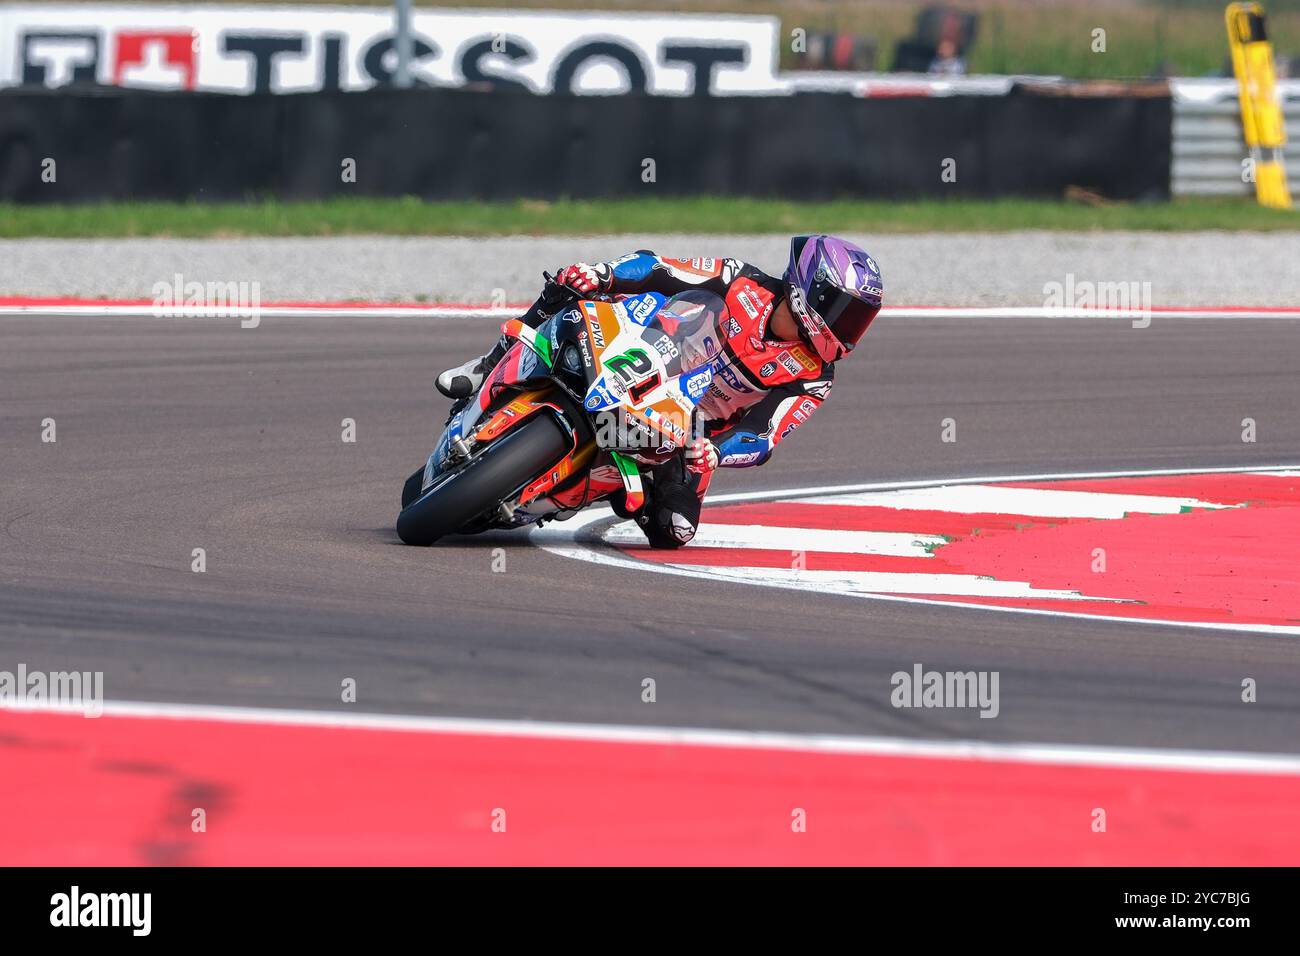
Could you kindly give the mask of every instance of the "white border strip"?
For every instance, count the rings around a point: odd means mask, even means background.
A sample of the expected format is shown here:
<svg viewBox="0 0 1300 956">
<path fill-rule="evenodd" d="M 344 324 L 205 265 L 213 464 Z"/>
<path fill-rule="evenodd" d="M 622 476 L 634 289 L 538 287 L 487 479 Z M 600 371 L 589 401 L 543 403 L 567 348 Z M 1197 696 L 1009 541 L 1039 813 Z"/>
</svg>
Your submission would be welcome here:
<svg viewBox="0 0 1300 956">
<path fill-rule="evenodd" d="M 505 319 L 517 317 L 528 305 L 505 306 L 435 305 L 396 304 L 383 306 L 334 304 L 271 305 L 256 307 L 187 306 L 181 314 L 166 314 L 149 303 L 106 302 L 66 304 L 0 304 L 0 316 L 143 317 L 181 320 L 186 319 L 223 318 L 356 317 L 462 319 L 468 318 Z M 935 306 L 886 306 L 879 315 L 884 318 L 938 318 L 957 319 L 1014 318 L 1053 319 L 1108 319 L 1124 322 L 1142 322 L 1155 318 L 1300 320 L 1300 307 L 1216 308 L 1210 306 L 1186 308 L 1169 307 L 1146 310 L 1117 310 L 1031 306 L 979 307 Z"/>
<path fill-rule="evenodd" d="M 983 318 L 1088 319 L 1108 319 L 1125 322 L 1143 321 L 1156 318 L 1223 319 L 1227 318 L 1280 319 L 1300 320 L 1300 307 L 1262 307 L 1256 308 L 1222 307 L 1217 309 L 1209 306 L 1184 308 L 1170 307 L 1153 307 L 1147 310 L 1102 309 L 1016 306 L 996 307 L 957 307 L 904 306 L 881 309 L 881 317 L 976 319 Z"/>
<path fill-rule="evenodd" d="M 1028 743 L 999 743 L 971 740 L 929 740 L 892 737 L 762 732 L 654 726 L 609 725 L 519 720 L 416 716 L 190 704 L 107 701 L 102 716 L 140 719 L 197 721 L 352 730 L 367 730 L 637 744 L 791 751 L 809 753 L 978 761 L 1199 772 L 1300 775 L 1300 755 Z M 55 713 L 83 718 L 81 706 L 14 707 L 0 704 L 0 712 Z"/>
<path fill-rule="evenodd" d="M 201 306 L 187 307 L 182 311 L 156 309 L 151 304 L 107 303 L 100 304 L 0 305 L 0 316 L 83 317 L 136 317 L 183 321 L 190 319 L 205 319 L 353 317 L 462 319 L 470 318 L 499 319 L 515 318 L 527 308 L 458 306 L 416 305 L 373 306 L 358 304 L 355 308 L 344 305 L 274 305 L 255 307 L 233 307 Z"/>
<path fill-rule="evenodd" d="M 742 502 L 836 494 L 989 483 L 1205 474 L 1261 473 L 1293 471 L 1300 465 L 1285 465 L 1129 470 L 1097 472 L 962 477 L 786 489 L 709 496 L 712 503 Z M 581 540 L 582 533 L 597 523 L 619 520 L 603 509 L 578 515 L 559 526 L 554 525 L 530 531 L 530 540 L 551 553 L 574 559 L 626 569 L 696 578 L 709 577 L 709 567 L 702 565 L 697 571 L 623 557 L 602 542 L 587 544 Z M 1009 607 L 968 602 L 861 593 L 839 595 L 857 599 L 1108 622 L 1293 636 L 1300 636 L 1300 626 L 1183 621 L 1103 615 L 1047 609 Z M 807 589 L 769 582 L 726 579 L 728 583 L 799 590 Z"/>
</svg>

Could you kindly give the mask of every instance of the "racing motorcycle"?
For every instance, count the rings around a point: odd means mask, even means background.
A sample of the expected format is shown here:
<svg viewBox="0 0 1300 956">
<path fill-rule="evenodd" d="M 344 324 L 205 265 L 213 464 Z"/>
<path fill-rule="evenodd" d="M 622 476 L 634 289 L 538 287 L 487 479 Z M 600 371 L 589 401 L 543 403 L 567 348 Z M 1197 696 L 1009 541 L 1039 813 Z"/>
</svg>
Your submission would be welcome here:
<svg viewBox="0 0 1300 956">
<path fill-rule="evenodd" d="M 436 448 L 404 484 L 396 531 L 408 545 L 429 545 L 452 533 L 470 534 L 498 528 L 515 528 L 568 518 L 587 506 L 620 494 L 626 513 L 640 510 L 653 477 L 648 467 L 676 455 L 698 431 L 696 407 L 712 381 L 728 309 L 717 294 L 693 289 L 670 298 L 651 292 L 617 298 L 583 299 L 548 277 L 542 300 L 550 316 L 535 331 L 516 318 L 503 324 L 502 330 L 513 342 L 475 394 L 454 404 Z"/>
</svg>

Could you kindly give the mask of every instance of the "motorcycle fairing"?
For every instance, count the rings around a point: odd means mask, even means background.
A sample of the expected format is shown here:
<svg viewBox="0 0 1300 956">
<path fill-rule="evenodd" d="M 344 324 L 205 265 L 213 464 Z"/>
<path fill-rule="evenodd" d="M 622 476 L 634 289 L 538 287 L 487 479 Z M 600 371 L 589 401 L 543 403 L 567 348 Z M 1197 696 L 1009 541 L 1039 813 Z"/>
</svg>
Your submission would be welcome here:
<svg viewBox="0 0 1300 956">
<path fill-rule="evenodd" d="M 713 375 L 707 365 L 700 368 L 682 369 L 682 353 L 667 328 L 677 331 L 679 319 L 661 311 L 668 300 L 660 294 L 649 293 L 613 303 L 582 302 L 594 364 L 583 405 L 590 413 L 614 408 L 633 422 L 644 427 L 657 439 L 656 455 L 670 454 L 687 443 L 694 409 Z"/>
<path fill-rule="evenodd" d="M 623 487 L 629 510 L 638 510 L 645 501 L 638 459 L 649 462 L 674 453 L 688 442 L 695 406 L 705 394 L 714 374 L 710 355 L 693 340 L 716 333 L 705 318 L 725 312 L 725 304 L 691 300 L 689 295 L 670 299 L 653 292 L 613 301 L 583 300 L 561 310 L 534 330 L 517 319 L 502 324 L 503 333 L 515 340 L 479 390 L 452 415 L 426 465 L 422 482 L 425 491 L 453 460 L 453 450 L 463 442 L 475 445 L 493 441 L 526 419 L 540 413 L 553 415 L 574 440 L 568 455 L 516 492 L 512 518 L 499 521 L 498 526 L 519 526 L 582 507 Z M 601 463 L 590 414 L 604 408 L 625 417 L 650 439 L 648 446 L 603 448 L 609 464 Z M 585 392 L 573 391 L 584 380 Z"/>
</svg>

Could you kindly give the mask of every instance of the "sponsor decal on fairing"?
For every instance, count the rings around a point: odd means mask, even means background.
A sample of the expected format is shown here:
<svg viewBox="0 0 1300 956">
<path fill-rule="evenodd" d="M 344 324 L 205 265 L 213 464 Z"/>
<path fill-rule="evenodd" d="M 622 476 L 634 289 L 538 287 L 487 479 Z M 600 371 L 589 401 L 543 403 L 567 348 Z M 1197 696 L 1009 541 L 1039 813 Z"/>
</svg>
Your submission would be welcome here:
<svg viewBox="0 0 1300 956">
<path fill-rule="evenodd" d="M 606 383 L 606 379 L 603 375 L 589 386 L 585 403 L 585 407 L 590 410 L 598 410 L 619 404 L 619 400 L 612 394 Z"/>
<path fill-rule="evenodd" d="M 694 401 L 698 401 L 705 394 L 712 379 L 712 368 L 706 367 L 698 372 L 682 375 L 680 389 Z"/>
<path fill-rule="evenodd" d="M 657 352 L 666 359 L 677 358 L 680 354 L 680 350 L 669 335 L 665 334 L 655 341 L 654 345 Z"/>
<path fill-rule="evenodd" d="M 655 293 L 646 293 L 639 296 L 628 297 L 615 305 L 616 312 L 621 312 L 624 317 L 633 323 L 644 326 L 651 320 L 666 298 Z"/>
</svg>

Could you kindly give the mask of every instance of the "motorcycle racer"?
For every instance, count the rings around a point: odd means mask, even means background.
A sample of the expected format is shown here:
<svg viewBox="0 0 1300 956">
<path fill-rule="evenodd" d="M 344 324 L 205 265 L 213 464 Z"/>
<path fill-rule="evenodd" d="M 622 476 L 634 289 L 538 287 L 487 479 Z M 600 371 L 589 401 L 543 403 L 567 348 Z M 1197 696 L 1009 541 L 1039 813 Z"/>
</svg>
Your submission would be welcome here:
<svg viewBox="0 0 1300 956">
<path fill-rule="evenodd" d="M 652 547 L 676 548 L 692 540 L 713 470 L 719 467 L 750 467 L 765 463 L 778 443 L 810 419 L 831 392 L 836 361 L 851 352 L 882 306 L 883 285 L 878 265 L 864 250 L 842 239 L 824 235 L 794 236 L 787 268 L 781 279 L 733 258 L 671 259 L 643 250 L 604 263 L 573 263 L 559 272 L 555 282 L 583 296 L 621 296 L 652 292 L 668 296 L 697 288 L 723 297 L 729 314 L 722 329 L 712 383 L 699 403 L 705 434 L 693 440 L 681 454 L 649 469 L 650 486 L 645 505 L 635 514 L 619 514 L 637 520 Z M 447 396 L 460 399 L 473 394 L 504 355 L 509 343 L 504 338 L 486 355 L 440 374 L 436 386 Z M 544 293 L 522 318 L 535 329 L 557 309 Z"/>
</svg>

